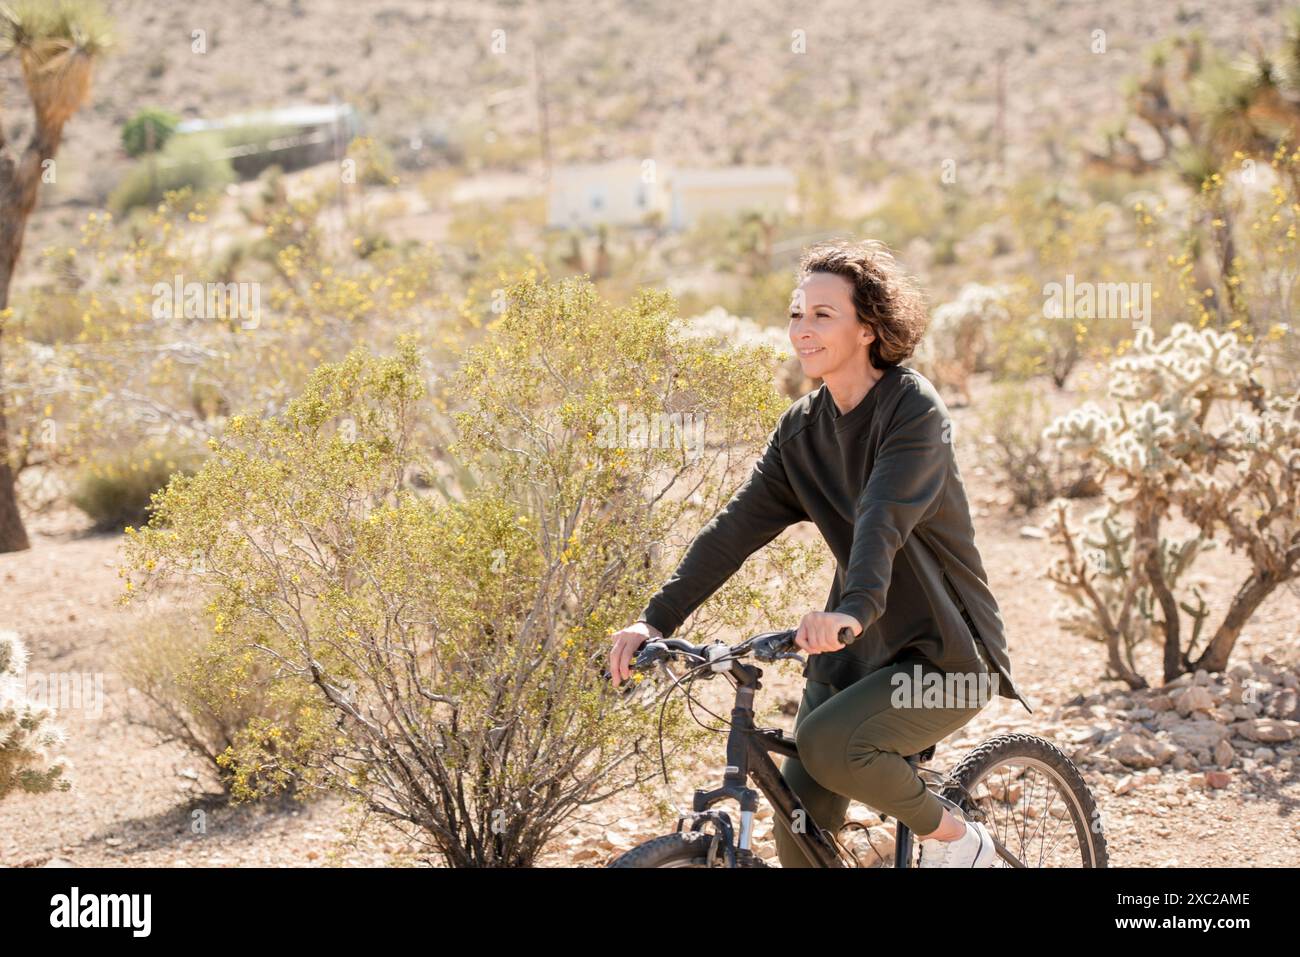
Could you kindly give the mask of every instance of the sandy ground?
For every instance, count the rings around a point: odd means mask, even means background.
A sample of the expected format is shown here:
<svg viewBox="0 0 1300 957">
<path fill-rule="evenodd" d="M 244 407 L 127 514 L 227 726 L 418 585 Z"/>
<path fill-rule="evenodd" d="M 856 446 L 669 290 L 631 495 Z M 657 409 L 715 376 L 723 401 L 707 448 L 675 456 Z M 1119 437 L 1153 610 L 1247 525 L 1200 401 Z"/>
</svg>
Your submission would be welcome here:
<svg viewBox="0 0 1300 957">
<path fill-rule="evenodd" d="M 62 712 L 76 787 L 66 795 L 10 797 L 0 807 L 0 864 L 21 867 L 63 862 L 84 866 L 402 865 L 415 862 L 403 838 L 372 817 L 364 821 L 334 798 L 229 809 L 214 794 L 202 764 L 177 745 L 157 745 L 150 733 L 125 721 L 127 690 L 109 669 L 111 649 L 130 634 L 138 612 L 117 607 L 120 535 L 87 535 L 72 512 L 31 519 L 32 550 L 0 557 L 0 624 L 20 630 L 33 652 L 31 670 L 105 674 L 102 715 L 87 710 Z M 1063 634 L 1048 616 L 1056 597 L 1041 575 L 1057 551 L 1049 541 L 1021 536 L 1021 526 L 1046 520 L 1042 510 L 1027 517 L 1009 515 L 999 503 L 998 483 L 967 461 L 959 440 L 965 480 L 976 518 L 978 543 L 1008 626 L 1013 675 L 1036 713 L 1000 698 L 940 746 L 933 767 L 950 768 L 976 743 L 1002 730 L 1025 730 L 1057 741 L 1073 755 L 1071 740 L 1091 728 L 1120 726 L 1109 705 L 1128 689 L 1102 680 L 1103 649 Z M 1101 807 L 1114 866 L 1300 865 L 1300 831 L 1294 815 L 1300 802 L 1300 778 L 1292 760 L 1233 767 L 1226 787 L 1209 789 L 1187 772 L 1166 765 L 1143 786 L 1118 795 L 1115 791 L 1127 770 L 1081 765 Z M 622 794 L 594 807 L 548 846 L 542 865 L 599 865 L 636 843 L 672 829 L 633 794 Z M 1283 588 L 1264 605 L 1249 625 L 1233 657 L 1234 664 L 1271 657 L 1295 667 L 1300 598 Z M 695 786 L 716 785 L 721 776 L 723 738 L 700 755 L 691 771 L 676 778 L 670 797 L 685 809 Z M 1218 619 L 1243 567 L 1235 555 L 1204 562 Z M 759 706 L 797 701 L 801 683 L 795 663 L 784 663 L 779 671 L 769 668 Z M 1095 707 L 1061 713 L 1062 705 L 1080 693 Z M 958 431 L 974 422 L 972 409 L 953 409 Z M 769 845 L 770 819 L 760 822 L 755 846 Z M 729 689 L 716 682 L 700 695 L 708 703 Z M 1148 677 L 1158 675 L 1153 651 L 1143 665 Z M 807 524 L 788 534 L 816 535 Z M 793 717 L 774 719 L 790 731 Z"/>
</svg>

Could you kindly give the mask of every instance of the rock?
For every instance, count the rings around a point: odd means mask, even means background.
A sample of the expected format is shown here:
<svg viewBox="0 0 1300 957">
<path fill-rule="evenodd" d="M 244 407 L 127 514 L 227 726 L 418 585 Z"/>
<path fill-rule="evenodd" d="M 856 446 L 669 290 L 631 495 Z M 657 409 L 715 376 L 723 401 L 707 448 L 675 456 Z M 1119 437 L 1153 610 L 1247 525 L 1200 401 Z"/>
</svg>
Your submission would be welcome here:
<svg viewBox="0 0 1300 957">
<path fill-rule="evenodd" d="M 990 779 L 983 783 L 994 800 L 1008 804 L 1016 804 L 1023 795 L 1023 784 L 1018 780 L 1007 781 Z"/>
<path fill-rule="evenodd" d="M 894 832 L 892 828 L 879 825 L 866 829 L 856 828 L 841 829 L 838 836 L 841 842 L 852 852 L 860 867 L 866 868 L 892 865 L 895 846 Z"/>
<path fill-rule="evenodd" d="M 1193 680 L 1194 684 L 1198 686 L 1202 686 L 1210 684 L 1212 680 L 1210 674 L 1204 669 L 1197 669 L 1194 675 Z"/>
<path fill-rule="evenodd" d="M 1268 718 L 1257 718 L 1252 720 L 1236 722 L 1231 727 L 1236 733 L 1250 741 L 1265 743 L 1285 743 L 1295 738 L 1300 727 L 1300 722 L 1288 720 Z"/>
<path fill-rule="evenodd" d="M 1148 703 L 1149 708 L 1156 712 L 1160 712 L 1172 710 L 1174 706 L 1172 699 L 1169 695 L 1164 694 L 1160 694 L 1151 698 Z"/>
<path fill-rule="evenodd" d="M 1232 763 L 1235 758 L 1235 751 L 1226 737 L 1215 745 L 1213 754 L 1215 763 L 1225 769 L 1231 767 Z"/>
<path fill-rule="evenodd" d="M 53 857 L 41 866 L 46 868 L 67 867 L 77 867 L 77 865 L 67 857 Z"/>
<path fill-rule="evenodd" d="M 1300 697 L 1294 689 L 1285 688 L 1272 695 L 1267 706 L 1264 710 L 1266 715 L 1273 718 L 1294 720 L 1300 717 Z"/>
<path fill-rule="evenodd" d="M 1196 768 L 1199 765 L 1191 755 L 1184 752 L 1181 752 L 1174 757 L 1171 763 L 1174 768 L 1184 771 Z"/>
<path fill-rule="evenodd" d="M 1127 767 L 1146 769 L 1164 764 L 1174 757 L 1178 749 L 1168 743 L 1157 739 L 1145 738 L 1133 733 L 1126 732 L 1116 737 L 1107 748 L 1107 753 Z"/>
<path fill-rule="evenodd" d="M 1211 788 L 1219 789 L 1227 787 L 1231 782 L 1232 776 L 1228 771 L 1213 770 L 1205 772 L 1205 782 Z"/>
<path fill-rule="evenodd" d="M 851 802 L 846 817 L 846 821 L 857 821 L 872 826 L 883 823 L 882 818 L 876 813 L 869 808 L 857 802 Z"/>
<path fill-rule="evenodd" d="M 1129 719 L 1135 721 L 1143 721 L 1154 717 L 1156 713 L 1153 709 L 1146 707 L 1139 707 L 1131 710 L 1128 714 Z"/>
<path fill-rule="evenodd" d="M 1235 705 L 1239 705 L 1243 703 L 1243 696 L 1246 685 L 1235 675 L 1230 675 L 1227 697 L 1228 702 Z"/>
<path fill-rule="evenodd" d="M 1182 692 L 1174 697 L 1174 704 L 1179 713 L 1185 716 L 1198 711 L 1210 711 L 1215 705 L 1214 699 L 1210 692 L 1203 686 L 1195 685 Z"/>
<path fill-rule="evenodd" d="M 633 842 L 630 836 L 626 833 L 613 828 L 607 828 L 604 832 L 598 843 L 603 848 L 617 850 L 627 849 L 631 847 Z"/>
<path fill-rule="evenodd" d="M 1105 734 L 1105 729 L 1093 726 L 1089 728 L 1079 728 L 1067 730 L 1060 735 L 1060 739 L 1072 745 L 1094 744 L 1100 742 Z"/>
<path fill-rule="evenodd" d="M 1257 716 L 1258 711 L 1258 707 L 1244 704 L 1237 704 L 1232 709 L 1233 717 L 1238 720 L 1249 720 Z"/>
<path fill-rule="evenodd" d="M 1174 745 L 1188 751 L 1210 751 L 1220 742 L 1231 736 L 1231 730 L 1217 722 L 1206 718 L 1195 718 L 1168 723 L 1163 730 Z"/>
<path fill-rule="evenodd" d="M 1275 759 L 1275 754 L 1273 750 L 1262 746 L 1252 751 L 1252 758 L 1257 761 L 1267 763 L 1273 763 Z"/>
<path fill-rule="evenodd" d="M 1280 683 L 1280 674 L 1268 664 L 1266 660 L 1260 660 L 1251 662 L 1251 667 L 1257 679 L 1269 685 Z M 1265 655 L 1263 659 L 1268 659 L 1269 655 Z"/>
<path fill-rule="evenodd" d="M 1028 525 L 1024 525 L 1019 528 L 1019 534 L 1021 538 L 1040 539 L 1047 539 L 1047 532 L 1038 526 Z"/>
</svg>

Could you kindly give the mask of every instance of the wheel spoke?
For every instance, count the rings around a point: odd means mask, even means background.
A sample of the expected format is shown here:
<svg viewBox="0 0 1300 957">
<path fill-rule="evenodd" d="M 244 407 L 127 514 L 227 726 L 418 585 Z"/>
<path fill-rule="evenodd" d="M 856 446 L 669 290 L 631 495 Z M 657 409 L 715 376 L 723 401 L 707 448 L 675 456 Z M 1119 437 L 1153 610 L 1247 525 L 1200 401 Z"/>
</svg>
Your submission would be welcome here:
<svg viewBox="0 0 1300 957">
<path fill-rule="evenodd" d="M 1095 857 L 1087 853 L 1088 844 L 1080 837 L 1083 811 L 1072 791 L 1057 769 L 1037 758 L 1016 756 L 1006 758 L 983 772 L 966 791 L 969 806 L 979 811 L 985 823 L 1009 855 L 1025 866 L 1071 866 L 1076 852 L 1083 866 L 1089 866 Z M 997 865 L 1014 866 L 999 854 Z M 1072 842 L 1075 849 L 1067 851 Z"/>
</svg>

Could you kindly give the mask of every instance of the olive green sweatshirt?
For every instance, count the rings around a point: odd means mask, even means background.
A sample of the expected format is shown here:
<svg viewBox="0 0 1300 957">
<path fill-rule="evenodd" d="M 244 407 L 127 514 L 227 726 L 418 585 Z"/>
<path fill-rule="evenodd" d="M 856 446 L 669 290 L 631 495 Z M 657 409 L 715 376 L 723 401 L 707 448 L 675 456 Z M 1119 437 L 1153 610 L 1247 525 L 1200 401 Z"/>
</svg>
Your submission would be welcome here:
<svg viewBox="0 0 1300 957">
<path fill-rule="evenodd" d="M 982 639 L 982 654 L 999 672 L 997 693 L 1030 708 L 1011 681 L 1004 624 L 976 547 L 967 498 L 955 459 L 950 414 L 931 382 L 910 366 L 891 366 L 853 409 L 842 415 L 825 385 L 799 398 L 782 414 L 750 476 L 723 509 L 698 533 L 671 577 L 649 601 L 641 617 L 668 637 L 756 551 L 792 524 L 809 520 L 819 528 L 837 562 L 836 574 L 825 609 L 850 615 L 863 624 L 863 633 L 843 650 L 809 656 L 802 675 L 841 688 L 909 653 L 918 653 L 948 671 L 982 671 L 974 642 Z"/>
</svg>

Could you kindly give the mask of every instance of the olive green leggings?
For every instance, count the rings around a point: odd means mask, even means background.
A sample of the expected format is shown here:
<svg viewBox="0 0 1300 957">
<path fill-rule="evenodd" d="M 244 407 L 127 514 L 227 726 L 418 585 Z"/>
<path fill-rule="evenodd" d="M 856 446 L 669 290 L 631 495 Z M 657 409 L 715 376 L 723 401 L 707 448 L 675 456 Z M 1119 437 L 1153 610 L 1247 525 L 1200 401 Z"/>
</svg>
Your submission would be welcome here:
<svg viewBox="0 0 1300 957">
<path fill-rule="evenodd" d="M 810 820 L 793 822 L 796 831 L 811 831 L 813 822 L 835 834 L 844 822 L 850 798 L 906 824 L 916 835 L 933 833 L 941 823 L 943 807 L 905 758 L 938 742 L 971 720 L 985 700 L 948 693 L 941 697 L 917 695 L 909 707 L 894 695 L 900 684 L 894 676 L 903 674 L 914 689 L 917 664 L 925 675 L 946 673 L 925 658 L 909 655 L 841 689 L 807 679 L 795 723 L 795 736 L 800 759 L 786 758 L 781 768 L 784 779 L 798 796 Z M 778 817 L 774 833 L 781 867 L 811 867 L 791 834 L 791 824 Z M 988 666 L 981 657 L 981 665 L 987 673 Z"/>
</svg>

